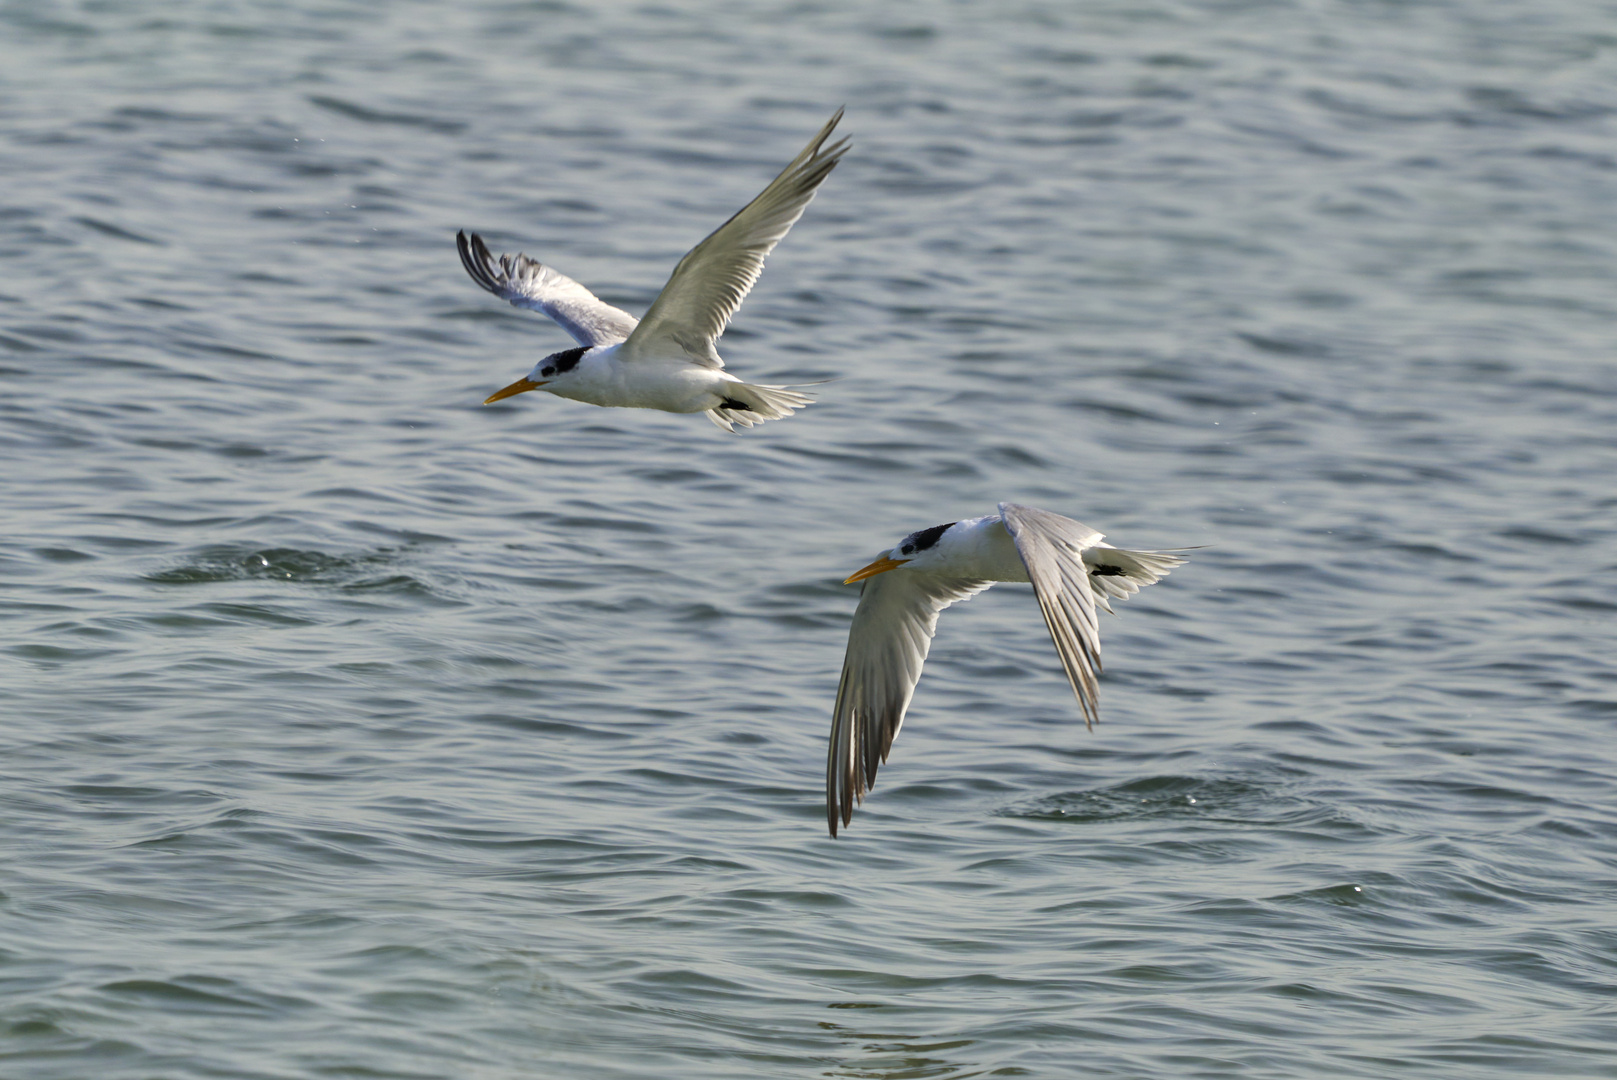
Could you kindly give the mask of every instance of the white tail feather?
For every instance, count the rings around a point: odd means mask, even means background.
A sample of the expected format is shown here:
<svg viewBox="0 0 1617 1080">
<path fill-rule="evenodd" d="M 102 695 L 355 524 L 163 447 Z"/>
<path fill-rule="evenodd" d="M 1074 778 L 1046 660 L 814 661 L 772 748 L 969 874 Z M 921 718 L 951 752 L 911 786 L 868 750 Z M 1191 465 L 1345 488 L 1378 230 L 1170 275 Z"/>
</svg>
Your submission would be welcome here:
<svg viewBox="0 0 1617 1080">
<path fill-rule="evenodd" d="M 787 387 L 736 382 L 724 384 L 722 391 L 728 400 L 746 406 L 743 410 L 723 405 L 706 411 L 705 415 L 717 426 L 724 430 L 733 432 L 737 424 L 748 427 L 789 416 L 797 409 L 813 403 L 813 398 Z"/>
<path fill-rule="evenodd" d="M 1124 550 L 1101 544 L 1083 551 L 1083 559 L 1090 571 L 1088 579 L 1095 602 L 1111 614 L 1110 599 L 1124 600 L 1138 592 L 1140 588 L 1157 582 L 1174 568 L 1185 563 L 1184 558 L 1169 552 Z"/>
</svg>

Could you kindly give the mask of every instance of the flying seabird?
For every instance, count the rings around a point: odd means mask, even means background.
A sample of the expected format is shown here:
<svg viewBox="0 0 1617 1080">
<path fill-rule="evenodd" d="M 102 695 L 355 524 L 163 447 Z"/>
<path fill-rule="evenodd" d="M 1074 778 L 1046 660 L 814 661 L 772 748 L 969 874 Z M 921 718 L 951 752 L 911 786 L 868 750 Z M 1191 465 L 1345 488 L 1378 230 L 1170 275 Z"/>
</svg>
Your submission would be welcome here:
<svg viewBox="0 0 1617 1080">
<path fill-rule="evenodd" d="M 813 399 L 788 387 L 745 383 L 726 371 L 714 344 L 761 273 L 765 258 L 798 219 L 847 149 L 847 139 L 824 145 L 844 113 L 839 109 L 804 150 L 755 198 L 683 257 L 641 321 L 599 299 L 581 284 L 524 255 L 494 257 L 478 234 L 457 233 L 457 247 L 466 270 L 481 287 L 517 306 L 545 313 L 567 331 L 580 346 L 547 355 L 524 377 L 488 396 L 485 405 L 533 389 L 600 406 L 651 408 L 678 413 L 704 412 L 714 424 L 727 431 L 785 417 Z"/>
<path fill-rule="evenodd" d="M 852 624 L 835 705 L 829 743 L 826 796 L 830 835 L 850 822 L 855 804 L 872 788 L 878 767 L 885 762 L 915 690 L 941 610 L 1001 582 L 1031 582 L 1055 647 L 1088 725 L 1098 720 L 1096 675 L 1101 671 L 1096 605 L 1111 613 L 1110 599 L 1126 599 L 1185 561 L 1170 552 L 1123 550 L 1102 542 L 1103 534 L 1077 521 L 1044 510 L 1004 502 L 998 514 L 940 525 L 910 534 L 895 547 L 849 577 L 845 583 L 865 582 Z"/>
</svg>

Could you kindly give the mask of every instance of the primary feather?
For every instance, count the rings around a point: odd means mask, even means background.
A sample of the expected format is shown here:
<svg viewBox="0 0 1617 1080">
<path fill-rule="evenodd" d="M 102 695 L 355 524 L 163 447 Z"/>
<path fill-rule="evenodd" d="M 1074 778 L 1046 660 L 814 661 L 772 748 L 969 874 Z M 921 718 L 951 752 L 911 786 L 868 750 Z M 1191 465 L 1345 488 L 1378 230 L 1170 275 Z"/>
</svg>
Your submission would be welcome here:
<svg viewBox="0 0 1617 1080">
<path fill-rule="evenodd" d="M 602 301 L 581 284 L 553 269 L 522 254 L 500 256 L 496 262 L 480 235 L 457 232 L 457 245 L 464 267 L 477 284 L 514 305 L 545 314 L 557 323 L 581 346 L 601 346 L 621 342 L 630 336 L 637 326 L 637 320 L 626 312 Z"/>
<path fill-rule="evenodd" d="M 671 343 L 700 366 L 723 367 L 714 344 L 761 274 L 766 257 L 802 215 L 818 189 L 846 151 L 847 140 L 823 146 L 844 113 L 840 108 L 804 149 L 759 195 L 686 254 L 627 342 L 624 351 L 631 355 L 660 353 Z"/>
</svg>

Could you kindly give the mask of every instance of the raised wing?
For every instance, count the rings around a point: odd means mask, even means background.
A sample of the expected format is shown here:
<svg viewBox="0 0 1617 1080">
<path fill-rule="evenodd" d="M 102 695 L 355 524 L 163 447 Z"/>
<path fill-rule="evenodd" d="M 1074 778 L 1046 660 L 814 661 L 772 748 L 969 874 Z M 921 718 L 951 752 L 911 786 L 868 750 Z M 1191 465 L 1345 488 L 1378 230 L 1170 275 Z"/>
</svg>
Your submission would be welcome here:
<svg viewBox="0 0 1617 1080">
<path fill-rule="evenodd" d="M 827 769 L 827 813 L 831 836 L 836 836 L 839 822 L 849 824 L 854 806 L 872 787 L 879 765 L 885 761 L 909 705 L 942 610 L 989 587 L 990 581 L 938 577 L 898 570 L 866 579 L 853 621 L 833 715 Z"/>
<path fill-rule="evenodd" d="M 635 331 L 638 322 L 627 313 L 600 300 L 585 287 L 553 269 L 523 255 L 500 255 L 497 264 L 480 235 L 457 232 L 457 245 L 462 262 L 472 279 L 483 288 L 517 306 L 540 312 L 550 317 L 582 346 L 603 346 L 623 341 Z"/>
<path fill-rule="evenodd" d="M 801 216 L 817 190 L 847 150 L 846 139 L 821 149 L 843 114 L 840 108 L 804 150 L 754 199 L 684 256 L 626 345 L 625 359 L 641 355 L 665 355 L 671 350 L 657 346 L 672 343 L 700 367 L 723 368 L 714 344 L 760 275 L 765 258 Z"/>
<path fill-rule="evenodd" d="M 1083 551 L 1098 545 L 1104 535 L 1076 521 L 1032 507 L 1002 502 L 999 507 L 1006 529 L 1010 532 L 1032 583 L 1053 642 L 1089 727 L 1098 719 L 1097 675 L 1101 670 L 1099 634 L 1095 604 Z"/>
</svg>

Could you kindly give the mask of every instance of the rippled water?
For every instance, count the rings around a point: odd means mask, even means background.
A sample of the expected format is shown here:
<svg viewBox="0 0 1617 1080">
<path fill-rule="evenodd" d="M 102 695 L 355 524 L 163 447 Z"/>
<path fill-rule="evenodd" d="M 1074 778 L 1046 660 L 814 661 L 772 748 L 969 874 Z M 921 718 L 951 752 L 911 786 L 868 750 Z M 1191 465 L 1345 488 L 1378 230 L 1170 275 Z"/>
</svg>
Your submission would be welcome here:
<svg viewBox="0 0 1617 1080">
<path fill-rule="evenodd" d="M 1344 1077 L 1617 1076 L 1617 557 L 1617 228 L 1617 9 L 1608 3 L 1332 2 L 684 5 L 8 1 L 0 4 L 0 515 L 0 598 L 0 1075 L 15 1077 Z M 1101 727 L 1086 734 L 1026 587 L 1004 586 L 947 613 L 909 720 L 876 790 L 838 842 L 824 835 L 823 746 L 855 589 L 840 579 L 912 528 L 988 512 L 1002 498 L 1055 509 L 1136 547 L 1209 545 L 1106 623 Z M 753 194 L 841 103 L 855 148 L 780 250 L 721 347 L 733 371 L 763 381 L 825 383 L 813 409 L 738 437 L 691 417 L 599 409 L 537 395 L 477 404 L 567 338 L 476 289 L 455 258 L 457 227 L 545 259 L 633 312 L 650 302 L 677 256 Z"/>
</svg>

